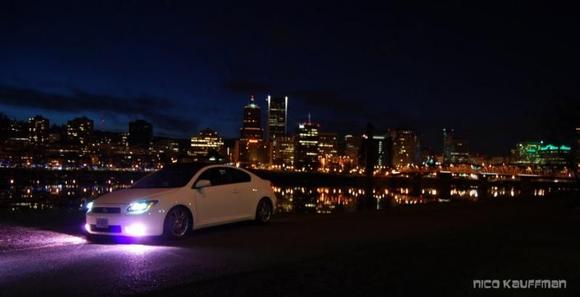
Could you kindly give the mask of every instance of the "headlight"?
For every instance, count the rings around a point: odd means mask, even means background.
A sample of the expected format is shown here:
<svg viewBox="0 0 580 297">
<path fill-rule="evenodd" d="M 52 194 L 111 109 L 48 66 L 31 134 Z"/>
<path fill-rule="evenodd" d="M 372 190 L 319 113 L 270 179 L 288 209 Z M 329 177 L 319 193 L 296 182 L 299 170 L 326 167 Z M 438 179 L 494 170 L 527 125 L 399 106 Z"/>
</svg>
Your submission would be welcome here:
<svg viewBox="0 0 580 297">
<path fill-rule="evenodd" d="M 86 205 L 87 212 L 90 212 L 92 209 L 94 203 L 92 200 L 90 203 L 89 201 Z"/>
<path fill-rule="evenodd" d="M 127 213 L 130 214 L 141 214 L 146 212 L 154 205 L 159 201 L 155 200 L 144 200 L 142 201 L 138 201 L 131 203 L 127 209 Z"/>
</svg>

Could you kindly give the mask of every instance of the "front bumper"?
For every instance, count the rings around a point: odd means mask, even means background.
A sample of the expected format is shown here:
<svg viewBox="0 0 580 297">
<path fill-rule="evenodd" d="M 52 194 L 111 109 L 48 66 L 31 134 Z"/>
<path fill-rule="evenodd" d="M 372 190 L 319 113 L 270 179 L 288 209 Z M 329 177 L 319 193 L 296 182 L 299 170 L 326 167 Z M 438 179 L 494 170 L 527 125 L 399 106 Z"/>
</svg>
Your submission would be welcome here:
<svg viewBox="0 0 580 297">
<path fill-rule="evenodd" d="M 88 212 L 86 215 L 86 220 L 85 229 L 87 233 L 98 235 L 123 236 L 130 236 L 134 237 L 143 236 L 157 236 L 163 234 L 163 225 L 165 216 L 164 212 L 157 210 L 151 210 L 145 213 L 136 215 L 131 215 L 124 213 L 96 213 Z"/>
</svg>

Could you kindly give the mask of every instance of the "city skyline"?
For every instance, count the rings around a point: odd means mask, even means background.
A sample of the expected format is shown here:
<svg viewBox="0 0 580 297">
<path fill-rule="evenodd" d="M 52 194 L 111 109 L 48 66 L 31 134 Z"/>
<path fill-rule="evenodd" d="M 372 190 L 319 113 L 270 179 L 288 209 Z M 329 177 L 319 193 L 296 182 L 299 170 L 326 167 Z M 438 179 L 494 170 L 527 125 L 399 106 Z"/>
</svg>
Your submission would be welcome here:
<svg viewBox="0 0 580 297">
<path fill-rule="evenodd" d="M 103 129 L 91 118 L 83 114 L 64 120 L 64 122 L 57 124 L 53 122 L 51 117 L 44 114 L 36 114 L 30 115 L 25 119 L 12 118 L 0 109 L 0 115 L 4 114 L 8 119 L 24 123 L 38 116 L 48 119 L 50 122 L 49 128 L 58 127 L 66 131 L 72 122 L 84 119 L 91 121 L 91 129 L 97 131 L 119 133 L 129 133 L 131 123 L 138 122 L 144 122 L 152 125 L 152 137 L 166 137 L 188 142 L 190 138 L 208 129 L 216 131 L 223 139 L 242 139 L 239 132 L 244 130 L 244 121 L 243 116 L 240 116 L 240 124 L 238 128 L 238 135 L 229 136 L 221 131 L 212 127 L 201 127 L 196 131 L 189 135 L 184 135 L 179 137 L 157 132 L 155 123 L 146 121 L 141 117 L 136 117 L 132 120 L 127 121 L 124 128 L 116 129 Z M 421 144 L 417 149 L 425 148 L 433 152 L 441 154 L 445 158 L 450 158 L 446 154 L 446 149 L 449 145 L 445 139 L 445 135 L 450 131 L 455 135 L 455 129 L 461 134 L 459 146 L 471 142 L 468 135 L 459 129 L 447 127 L 442 127 L 438 136 L 444 138 L 433 146 L 423 144 L 424 138 L 424 132 L 402 127 L 389 127 L 376 130 L 375 136 L 383 137 L 392 133 L 393 130 L 408 130 L 415 133 Z M 578 137 L 578 128 L 574 128 L 570 133 L 576 133 L 563 141 L 555 141 L 549 138 L 534 137 L 519 139 L 509 145 L 498 152 L 494 153 L 472 150 L 470 145 L 464 149 L 466 153 L 474 153 L 486 155 L 506 156 L 510 154 L 513 146 L 523 142 L 543 141 L 560 143 L 573 146 Z M 255 96 L 250 94 L 249 105 L 247 101 L 245 107 L 241 106 L 242 108 L 255 107 L 259 112 L 259 118 L 264 118 L 257 123 L 260 128 L 260 134 L 259 138 L 268 141 L 268 131 L 270 123 L 269 118 L 270 116 L 268 106 L 271 95 L 268 94 L 263 105 L 256 103 Z M 288 96 L 282 96 L 285 102 L 284 119 L 285 135 L 299 135 L 300 123 L 306 123 L 311 121 L 311 115 L 309 112 L 303 119 L 293 123 L 287 123 L 288 113 Z M 364 130 L 349 132 L 339 132 L 322 127 L 321 131 L 336 133 L 343 138 L 349 135 L 362 135 L 366 132 Z M 315 121 L 319 126 L 320 121 Z"/>
<path fill-rule="evenodd" d="M 189 3 L 73 3 L 55 1 L 39 5 L 2 4 L 1 32 L 4 40 L 0 53 L 0 109 L 10 116 L 24 119 L 33 114 L 49 114 L 53 122 L 61 123 L 83 114 L 93 119 L 97 128 L 121 131 L 126 122 L 141 118 L 154 123 L 159 132 L 171 136 L 187 137 L 206 127 L 212 127 L 228 138 L 237 135 L 240 118 L 238 103 L 253 93 L 264 108 L 266 94 L 288 96 L 292 100 L 288 123 L 301 122 L 309 111 L 323 125 L 343 134 L 360 132 L 369 121 L 378 129 L 398 127 L 421 131 L 424 144 L 436 148 L 440 142 L 440 129 L 450 127 L 463 131 L 471 138 L 470 146 L 477 151 L 498 154 L 521 139 L 552 138 L 561 143 L 579 125 L 577 119 L 580 91 L 574 74 L 579 65 L 577 57 L 578 41 L 572 37 L 577 19 L 564 7 L 527 5 L 524 10 L 515 4 L 494 9 L 473 3 L 431 3 L 418 7 L 403 3 L 384 3 L 372 8 L 361 5 L 314 5 L 306 10 L 292 3 L 282 9 L 273 4 L 253 7 L 240 3 L 225 9 L 206 2 L 197 7 Z"/>
</svg>

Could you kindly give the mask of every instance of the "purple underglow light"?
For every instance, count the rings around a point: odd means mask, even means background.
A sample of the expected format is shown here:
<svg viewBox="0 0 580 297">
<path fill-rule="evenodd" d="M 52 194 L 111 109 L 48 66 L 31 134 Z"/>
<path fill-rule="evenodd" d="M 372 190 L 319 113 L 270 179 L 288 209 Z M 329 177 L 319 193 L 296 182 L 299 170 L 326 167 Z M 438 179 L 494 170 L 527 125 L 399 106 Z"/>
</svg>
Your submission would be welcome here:
<svg viewBox="0 0 580 297">
<path fill-rule="evenodd" d="M 143 224 L 137 223 L 125 227 L 125 232 L 130 236 L 134 236 L 138 237 L 140 236 L 144 236 L 146 232 L 146 228 Z"/>
</svg>

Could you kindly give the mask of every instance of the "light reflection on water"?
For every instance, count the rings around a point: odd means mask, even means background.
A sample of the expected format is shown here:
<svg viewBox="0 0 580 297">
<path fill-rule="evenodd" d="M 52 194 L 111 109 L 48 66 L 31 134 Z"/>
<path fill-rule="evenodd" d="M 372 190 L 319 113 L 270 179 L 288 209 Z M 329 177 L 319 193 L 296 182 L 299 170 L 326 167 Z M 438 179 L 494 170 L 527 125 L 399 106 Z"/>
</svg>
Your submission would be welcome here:
<svg viewBox="0 0 580 297">
<path fill-rule="evenodd" d="M 366 190 L 361 188 L 313 187 L 314 188 L 303 187 L 276 187 L 275 185 L 274 190 L 278 199 L 278 210 L 285 213 L 300 212 L 332 213 L 339 211 L 353 211 L 357 209 L 359 201 L 367 196 Z M 378 209 L 388 206 L 419 204 L 433 202 L 437 201 L 433 191 L 429 191 L 425 192 L 419 196 L 410 196 L 408 188 L 399 188 L 395 189 L 374 189 L 372 195 Z"/>
<path fill-rule="evenodd" d="M 15 185 L 0 191 L 0 209 L 6 209 L 14 211 L 21 209 L 41 210 L 55 208 L 81 209 L 87 201 L 109 192 L 129 187 L 131 182 L 123 183 L 110 178 L 102 183 L 83 184 L 74 179 L 60 181 L 54 184 L 44 185 L 39 181 L 34 181 L 30 184 L 19 186 Z M 278 208 L 280 212 L 300 212 L 329 213 L 340 211 L 352 211 L 357 209 L 357 204 L 362 198 L 367 197 L 366 189 L 361 187 L 316 187 L 294 186 L 275 186 L 274 190 L 278 199 Z M 410 187 L 375 188 L 372 193 L 378 209 L 390 206 L 412 205 L 453 200 L 463 200 L 476 201 L 482 197 L 482 190 L 476 186 L 457 187 L 452 185 L 448 190 L 450 195 L 445 195 L 445 199 L 441 199 L 441 189 L 425 186 L 415 191 Z M 521 196 L 521 190 L 512 186 L 489 186 L 484 196 L 495 198 L 508 198 Z M 545 196 L 549 193 L 559 189 L 550 187 L 533 188 L 529 195 L 536 197 Z"/>
<path fill-rule="evenodd" d="M 273 186 L 278 199 L 278 210 L 285 213 L 302 212 L 330 213 L 338 211 L 353 211 L 357 209 L 357 202 L 368 196 L 364 188 L 340 187 L 283 187 Z M 448 201 L 440 198 L 438 194 L 438 190 L 433 188 L 424 188 L 416 195 L 411 195 L 412 190 L 406 187 L 373 189 L 372 196 L 376 204 L 377 209 L 396 206 L 410 205 L 441 202 Z M 452 187 L 450 191 L 450 199 L 457 200 L 477 201 L 480 196 L 480 190 L 476 187 L 460 188 Z M 489 192 L 490 196 L 499 198 L 516 197 L 520 195 L 520 191 L 513 187 L 490 187 Z M 534 189 L 533 196 L 538 197 L 544 196 L 547 190 L 543 189 Z"/>
</svg>

